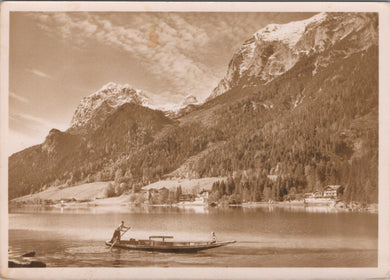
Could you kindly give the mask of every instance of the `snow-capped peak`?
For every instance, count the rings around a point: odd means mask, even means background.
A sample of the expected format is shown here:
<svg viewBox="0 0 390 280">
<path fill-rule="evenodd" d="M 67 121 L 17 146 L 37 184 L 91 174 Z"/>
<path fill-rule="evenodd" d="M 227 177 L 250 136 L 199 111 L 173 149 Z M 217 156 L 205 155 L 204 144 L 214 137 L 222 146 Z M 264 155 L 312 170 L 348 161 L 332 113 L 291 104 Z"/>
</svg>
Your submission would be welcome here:
<svg viewBox="0 0 390 280">
<path fill-rule="evenodd" d="M 77 108 L 72 119 L 71 127 L 76 128 L 74 127 L 97 126 L 91 121 L 94 119 L 103 119 L 103 116 L 110 113 L 118 107 L 126 103 L 131 103 L 148 107 L 149 103 L 148 98 L 141 90 L 135 89 L 129 84 L 122 85 L 110 82 L 97 91 L 83 98 Z"/>
<path fill-rule="evenodd" d="M 320 13 L 310 18 L 300 21 L 296 21 L 284 24 L 270 24 L 254 33 L 235 53 L 229 64 L 227 72 L 225 76 L 219 83 L 207 99 L 208 100 L 212 99 L 226 92 L 235 87 L 242 85 L 248 86 L 252 84 L 267 83 L 291 69 L 303 57 L 321 53 L 330 48 L 343 39 L 354 41 L 353 46 L 350 51 L 357 51 L 365 49 L 375 41 L 375 34 L 372 30 L 375 24 L 375 18 L 369 13 L 329 13 Z M 347 36 L 353 33 L 357 34 L 354 36 Z"/>
<path fill-rule="evenodd" d="M 291 48 L 295 46 L 296 44 L 301 38 L 306 29 L 306 27 L 310 24 L 316 23 L 320 23 L 326 19 L 327 13 L 320 13 L 308 19 L 300 21 L 296 21 L 285 24 L 270 24 L 255 33 L 254 36 L 257 41 L 278 41 L 283 43 L 287 45 Z"/>
<path fill-rule="evenodd" d="M 110 114 L 118 107 L 126 103 L 130 103 L 135 104 L 149 108 L 153 110 L 159 110 L 165 112 L 166 115 L 174 115 L 189 105 L 196 105 L 201 104 L 194 95 L 187 95 L 182 102 L 178 103 L 154 104 L 149 98 L 147 94 L 143 91 L 135 88 L 128 84 L 121 85 L 111 82 L 105 85 L 97 91 L 83 98 L 77 108 L 73 116 L 71 124 L 71 128 L 89 128 L 96 129 L 106 118 Z"/>
<path fill-rule="evenodd" d="M 146 105 L 148 102 L 148 98 L 146 94 L 141 90 L 135 88 L 128 84 L 121 85 L 113 82 L 109 82 L 100 89 L 94 93 L 88 96 L 83 98 L 81 102 L 85 101 L 87 102 L 91 100 L 93 101 L 95 100 L 106 101 L 108 100 L 113 102 L 112 106 L 113 105 L 119 106 L 121 103 L 125 103 L 129 101 L 136 103 L 140 103 L 142 105 Z"/>
</svg>

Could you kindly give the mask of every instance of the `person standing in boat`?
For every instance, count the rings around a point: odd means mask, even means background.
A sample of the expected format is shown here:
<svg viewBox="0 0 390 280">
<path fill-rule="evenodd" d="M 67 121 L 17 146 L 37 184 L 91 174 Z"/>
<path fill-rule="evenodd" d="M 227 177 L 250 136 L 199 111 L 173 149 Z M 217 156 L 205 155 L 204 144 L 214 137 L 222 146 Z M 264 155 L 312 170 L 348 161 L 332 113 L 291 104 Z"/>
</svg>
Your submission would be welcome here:
<svg viewBox="0 0 390 280">
<path fill-rule="evenodd" d="M 118 243 L 120 242 L 121 234 L 121 232 L 125 231 L 131 228 L 124 225 L 124 221 L 121 221 L 121 223 L 115 230 L 112 238 L 110 242 L 112 243 L 115 242 L 116 239 Z"/>
<path fill-rule="evenodd" d="M 216 243 L 217 239 L 216 241 L 216 236 L 215 232 L 211 232 L 211 234 L 212 242 L 210 243 Z"/>
</svg>

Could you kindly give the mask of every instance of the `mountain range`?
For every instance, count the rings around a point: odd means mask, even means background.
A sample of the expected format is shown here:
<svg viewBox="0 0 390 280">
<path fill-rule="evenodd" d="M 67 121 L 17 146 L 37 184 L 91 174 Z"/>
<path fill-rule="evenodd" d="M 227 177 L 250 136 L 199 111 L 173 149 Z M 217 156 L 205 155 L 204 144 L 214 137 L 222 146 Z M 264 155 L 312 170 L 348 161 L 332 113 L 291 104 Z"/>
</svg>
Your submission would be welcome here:
<svg viewBox="0 0 390 280">
<path fill-rule="evenodd" d="M 340 184 L 344 186 L 344 200 L 356 200 L 368 203 L 377 201 L 378 143 L 378 16 L 374 13 L 320 13 L 309 19 L 285 24 L 271 24 L 254 33 L 232 56 L 226 74 L 204 102 L 200 102 L 190 94 L 177 106 L 167 108 L 151 105 L 146 93 L 131 86 L 109 83 L 96 92 L 82 99 L 74 114 L 70 128 L 63 132 L 53 128 L 43 143 L 14 154 L 9 158 L 9 199 L 41 190 L 54 185 L 113 180 L 119 178 L 131 188 L 138 188 L 168 176 L 197 178 L 208 177 L 229 177 L 234 187 L 220 195 L 240 196 L 244 200 L 258 201 L 267 196 L 277 200 L 292 192 L 302 192 L 319 190 L 328 184 Z"/>
</svg>

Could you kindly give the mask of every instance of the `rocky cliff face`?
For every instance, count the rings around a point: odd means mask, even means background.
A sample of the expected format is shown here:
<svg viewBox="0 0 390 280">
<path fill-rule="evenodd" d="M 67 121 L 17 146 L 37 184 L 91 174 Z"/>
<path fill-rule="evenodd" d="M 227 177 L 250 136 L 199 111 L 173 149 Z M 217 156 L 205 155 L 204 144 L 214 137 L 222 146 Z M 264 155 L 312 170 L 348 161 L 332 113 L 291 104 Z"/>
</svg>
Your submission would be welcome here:
<svg viewBox="0 0 390 280">
<path fill-rule="evenodd" d="M 299 61 L 303 58 L 315 54 L 320 54 L 330 49 L 342 41 L 347 41 L 350 46 L 341 50 L 344 57 L 368 48 L 377 41 L 377 32 L 375 32 L 377 23 L 375 14 L 365 13 L 321 13 L 311 18 L 301 21 L 291 22 L 287 24 L 271 24 L 258 31 L 242 45 L 240 49 L 234 54 L 229 64 L 227 72 L 225 76 L 209 96 L 208 100 L 212 99 L 222 94 L 235 87 L 247 87 L 254 84 L 264 84 L 283 74 L 289 70 Z M 319 58 L 318 65 L 323 64 L 327 58 Z"/>
<path fill-rule="evenodd" d="M 74 113 L 69 131 L 79 131 L 93 129 L 91 130 L 96 130 L 106 119 L 110 115 L 119 107 L 126 103 L 138 105 L 152 109 L 162 111 L 167 117 L 176 117 L 181 114 L 182 111 L 185 111 L 188 106 L 199 105 L 200 103 L 194 95 L 187 95 L 179 104 L 157 105 L 151 105 L 148 97 L 142 90 L 136 89 L 127 84 L 121 85 L 111 82 L 110 82 L 94 93 L 83 98 Z"/>
<path fill-rule="evenodd" d="M 128 84 L 120 85 L 111 82 L 102 87 L 101 89 L 90 95 L 83 98 L 77 108 L 71 122 L 71 128 L 87 128 L 96 129 L 106 118 L 110 114 L 123 104 L 128 103 L 145 106 L 148 106 L 148 98 L 141 90 L 135 89 Z"/>
</svg>

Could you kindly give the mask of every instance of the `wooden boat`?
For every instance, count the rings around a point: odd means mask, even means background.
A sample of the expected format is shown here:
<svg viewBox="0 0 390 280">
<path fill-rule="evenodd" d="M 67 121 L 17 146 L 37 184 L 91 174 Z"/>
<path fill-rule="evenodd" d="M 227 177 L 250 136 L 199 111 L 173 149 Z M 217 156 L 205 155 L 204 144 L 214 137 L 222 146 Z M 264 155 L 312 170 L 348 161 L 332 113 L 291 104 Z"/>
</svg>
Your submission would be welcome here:
<svg viewBox="0 0 390 280">
<path fill-rule="evenodd" d="M 28 263 L 21 263 L 13 261 L 8 261 L 8 266 L 9 268 L 20 267 L 46 267 L 46 264 L 42 262 L 38 261 L 32 261 Z"/>
<path fill-rule="evenodd" d="M 33 258 L 34 258 L 36 254 L 35 251 L 31 251 L 22 255 L 21 257 L 15 257 L 17 256 L 10 257 L 14 259 L 8 261 L 8 267 L 12 268 L 17 267 L 46 267 L 46 264 L 40 261 L 30 259 Z"/>
<path fill-rule="evenodd" d="M 122 240 L 118 242 L 111 243 L 109 239 L 105 242 L 107 246 L 125 249 L 134 250 L 156 251 L 163 252 L 171 252 L 194 253 L 203 250 L 215 248 L 231 244 L 236 242 L 236 240 L 219 242 L 219 241 L 190 242 L 172 241 L 166 241 L 166 239 L 172 239 L 174 236 L 149 236 L 149 239 L 145 240 L 138 240 L 134 239 L 126 240 Z"/>
</svg>

